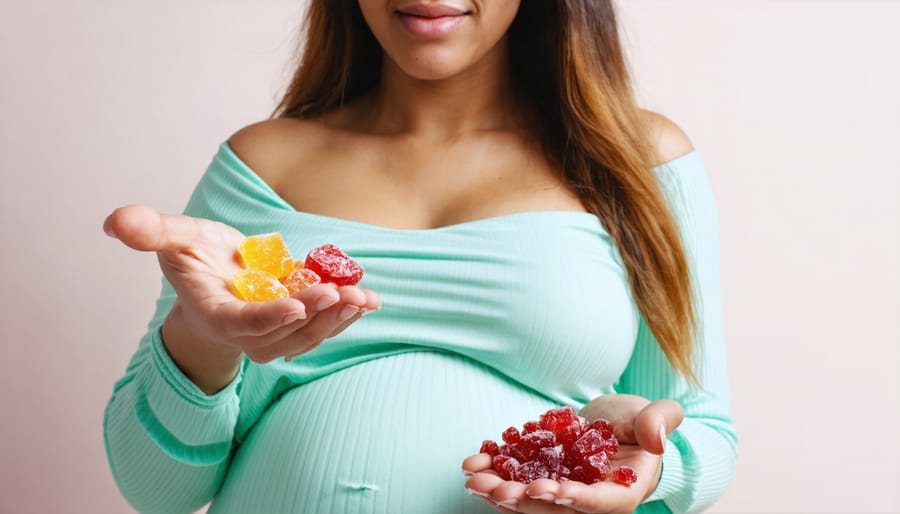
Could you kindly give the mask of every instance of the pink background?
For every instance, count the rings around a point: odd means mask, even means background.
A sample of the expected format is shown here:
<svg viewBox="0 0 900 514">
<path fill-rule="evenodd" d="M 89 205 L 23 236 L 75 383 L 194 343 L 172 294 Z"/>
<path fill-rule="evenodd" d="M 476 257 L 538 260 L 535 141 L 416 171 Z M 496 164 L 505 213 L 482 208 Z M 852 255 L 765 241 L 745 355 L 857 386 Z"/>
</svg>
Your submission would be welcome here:
<svg viewBox="0 0 900 514">
<path fill-rule="evenodd" d="M 706 159 L 719 206 L 722 230 L 725 314 L 741 455 L 733 487 L 711 512 L 900 512 L 900 426 L 897 253 L 900 110 L 900 3 L 885 1 L 628 0 L 622 10 L 643 102 L 682 124 Z M 149 319 L 160 282 L 155 256 L 130 252 L 102 234 L 101 224 L 108 211 L 124 203 L 147 203 L 167 212 L 179 212 L 219 143 L 240 127 L 269 115 L 289 70 L 288 58 L 303 2 L 283 0 L 34 1 L 0 3 L 0 150 L 2 229 L 2 393 L 0 513 L 130 513 L 114 486 L 103 452 L 101 424 L 104 405 Z"/>
</svg>

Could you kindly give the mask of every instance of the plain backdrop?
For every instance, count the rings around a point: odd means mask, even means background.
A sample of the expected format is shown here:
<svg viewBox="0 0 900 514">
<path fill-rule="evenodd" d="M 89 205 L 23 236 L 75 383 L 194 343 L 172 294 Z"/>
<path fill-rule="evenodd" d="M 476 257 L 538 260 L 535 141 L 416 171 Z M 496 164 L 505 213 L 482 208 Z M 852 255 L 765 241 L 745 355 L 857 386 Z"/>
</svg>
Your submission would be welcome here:
<svg viewBox="0 0 900 514">
<path fill-rule="evenodd" d="M 729 362 L 741 455 L 732 487 L 711 513 L 900 512 L 900 422 L 897 255 L 900 112 L 900 1 L 624 0 L 621 12 L 641 102 L 680 123 L 705 158 L 717 200 L 722 233 L 723 281 Z M 2 467 L 0 509 L 3 513 L 131 513 L 113 484 L 103 451 L 101 424 L 104 406 L 148 322 L 160 284 L 155 255 L 133 253 L 101 233 L 101 222 L 112 209 L 125 203 L 146 203 L 166 212 L 179 212 L 219 144 L 240 127 L 268 117 L 289 74 L 295 35 L 304 2 L 297 0 L 38 0 L 0 3 L 0 141 L 2 245 L 0 330 L 4 347 L 0 375 Z"/>
</svg>

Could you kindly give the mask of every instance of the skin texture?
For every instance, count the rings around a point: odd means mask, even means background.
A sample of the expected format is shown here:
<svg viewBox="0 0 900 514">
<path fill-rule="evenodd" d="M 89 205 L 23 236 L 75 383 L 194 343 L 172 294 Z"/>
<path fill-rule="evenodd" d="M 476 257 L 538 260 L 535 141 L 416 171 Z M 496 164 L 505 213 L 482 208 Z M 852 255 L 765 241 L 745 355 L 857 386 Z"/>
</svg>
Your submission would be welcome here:
<svg viewBox="0 0 900 514">
<path fill-rule="evenodd" d="M 406 33 L 395 14 L 414 0 L 359 0 L 364 17 L 385 51 L 382 82 L 375 91 L 313 119 L 271 119 L 247 126 L 228 138 L 232 150 L 283 198 L 299 210 L 398 229 L 427 229 L 523 211 L 585 211 L 581 203 L 537 148 L 509 80 L 506 31 L 518 7 L 517 0 L 444 0 L 469 14 L 447 38 L 419 40 Z M 313 286 L 294 297 L 261 304 L 242 303 L 227 287 L 238 266 L 234 255 L 244 235 L 220 223 L 158 213 L 148 206 L 126 206 L 111 213 L 103 229 L 132 249 L 157 252 L 162 270 L 179 296 L 162 329 L 166 348 L 183 372 L 207 394 L 218 392 L 234 378 L 244 355 L 257 362 L 305 353 L 381 305 L 377 293 L 355 287 Z M 631 488 L 605 482 L 589 486 L 540 480 L 528 485 L 504 481 L 489 469 L 491 460 L 482 454 L 465 459 L 466 488 L 502 512 L 631 512 L 656 486 L 663 448 L 661 430 L 668 434 L 678 426 L 683 416 L 680 405 L 670 401 L 651 402 L 635 396 L 613 395 L 592 400 L 581 413 L 590 420 L 602 417 L 615 423 L 622 447 L 613 464 L 634 466 L 640 478 Z M 659 162 L 666 162 L 693 150 L 689 138 L 673 123 L 660 115 L 644 112 L 653 131 Z"/>
</svg>

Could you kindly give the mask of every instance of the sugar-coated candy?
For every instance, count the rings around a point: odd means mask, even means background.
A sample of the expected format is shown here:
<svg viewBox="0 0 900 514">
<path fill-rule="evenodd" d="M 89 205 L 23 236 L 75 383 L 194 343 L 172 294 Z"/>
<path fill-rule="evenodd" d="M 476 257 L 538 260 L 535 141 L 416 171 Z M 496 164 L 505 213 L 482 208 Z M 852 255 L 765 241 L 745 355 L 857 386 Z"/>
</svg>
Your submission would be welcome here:
<svg viewBox="0 0 900 514">
<path fill-rule="evenodd" d="M 289 296 L 289 291 L 275 276 L 265 271 L 257 269 L 247 269 L 236 273 L 233 280 L 235 288 L 242 299 L 248 302 L 262 302 L 269 301 Z"/>
<path fill-rule="evenodd" d="M 480 449 L 480 453 L 487 453 L 493 457 L 499 454 L 499 448 L 496 442 L 489 440 L 485 440 L 482 445 Z"/>
<path fill-rule="evenodd" d="M 589 423 L 569 406 L 557 409 L 552 409 L 540 416 L 539 420 L 526 422 L 521 432 L 513 426 L 503 432 L 502 439 L 506 444 L 499 445 L 493 441 L 485 440 L 481 447 L 481 452 L 492 456 L 492 467 L 503 479 L 529 483 L 539 478 L 547 478 L 558 481 L 567 480 L 579 481 L 588 484 L 609 480 L 629 486 L 637 480 L 637 473 L 627 466 L 611 467 L 610 458 L 618 451 L 619 445 L 614 433 L 612 424 L 605 420 L 599 420 Z"/>
<path fill-rule="evenodd" d="M 303 261 L 294 261 L 294 269 L 289 275 L 281 279 L 282 284 L 286 286 L 291 296 L 298 292 L 315 285 L 321 283 L 321 278 L 313 271 L 304 267 Z"/>
<path fill-rule="evenodd" d="M 362 267 L 339 248 L 331 244 L 327 244 L 310 251 L 305 260 L 305 266 L 318 274 L 324 283 L 333 283 L 339 286 L 348 285 L 357 285 L 362 278 L 364 271 Z"/>
<path fill-rule="evenodd" d="M 520 439 L 520 434 L 517 428 L 513 426 L 511 426 L 503 432 L 502 437 L 503 441 L 508 444 L 517 443 Z"/>
<path fill-rule="evenodd" d="M 280 233 L 273 233 L 250 236 L 239 246 L 239 252 L 246 268 L 266 271 L 277 278 L 281 278 L 290 274 L 294 268 L 293 259 Z"/>
<path fill-rule="evenodd" d="M 611 474 L 613 479 L 617 482 L 621 484 L 629 486 L 637 481 L 637 475 L 634 469 L 626 466 L 621 466 L 613 469 Z"/>
</svg>

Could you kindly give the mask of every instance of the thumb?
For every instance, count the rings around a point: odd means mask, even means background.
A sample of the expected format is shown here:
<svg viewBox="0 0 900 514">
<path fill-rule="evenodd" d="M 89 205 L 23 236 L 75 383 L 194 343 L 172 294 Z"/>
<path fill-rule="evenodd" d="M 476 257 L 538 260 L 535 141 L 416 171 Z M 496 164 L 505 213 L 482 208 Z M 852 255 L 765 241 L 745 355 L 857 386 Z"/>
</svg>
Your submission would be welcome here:
<svg viewBox="0 0 900 514">
<path fill-rule="evenodd" d="M 659 400 L 650 403 L 639 412 L 634 421 L 634 434 L 639 445 L 648 452 L 661 455 L 665 449 L 665 440 L 670 433 L 682 423 L 684 416 L 683 409 L 679 403 L 671 400 Z"/>
<path fill-rule="evenodd" d="M 105 219 L 103 227 L 105 234 L 118 239 L 131 248 L 141 251 L 177 251 L 189 248 L 198 237 L 200 232 L 198 220 L 185 216 L 162 215 L 151 207 L 140 205 L 129 205 L 115 210 Z"/>
</svg>

